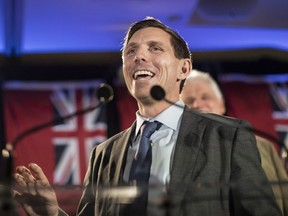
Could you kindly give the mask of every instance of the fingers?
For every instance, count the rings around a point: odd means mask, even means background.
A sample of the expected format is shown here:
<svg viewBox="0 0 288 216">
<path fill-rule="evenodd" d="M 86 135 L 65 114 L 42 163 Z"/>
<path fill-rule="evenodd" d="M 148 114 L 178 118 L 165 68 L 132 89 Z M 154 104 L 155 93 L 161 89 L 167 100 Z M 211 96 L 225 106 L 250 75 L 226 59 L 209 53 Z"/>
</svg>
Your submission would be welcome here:
<svg viewBox="0 0 288 216">
<path fill-rule="evenodd" d="M 36 164 L 34 163 L 32 163 L 28 165 L 28 167 L 33 175 L 37 181 L 40 181 L 40 183 L 42 186 L 49 185 L 49 182 L 47 178 L 41 168 L 42 167 L 40 167 Z"/>
<path fill-rule="evenodd" d="M 17 173 L 23 177 L 25 179 L 26 183 L 35 183 L 36 180 L 35 177 L 34 177 L 29 169 L 23 166 L 20 166 L 16 168 Z"/>
<path fill-rule="evenodd" d="M 46 192 L 54 192 L 46 176 L 42 170 L 37 164 L 33 163 L 32 163 L 28 165 L 28 167 L 31 171 L 31 172 L 35 178 L 36 179 L 35 184 L 36 191 L 41 195 L 45 196 Z"/>
<path fill-rule="evenodd" d="M 29 169 L 23 166 L 20 166 L 16 168 L 16 172 L 17 172 L 14 176 L 14 178 L 19 186 L 24 190 L 22 191 L 26 193 L 30 193 L 34 195 L 36 194 L 36 192 L 35 185 L 36 181 L 35 177 L 34 177 Z"/>
<path fill-rule="evenodd" d="M 13 176 L 14 179 L 18 186 L 19 185 L 21 187 L 26 187 L 26 182 L 24 178 L 21 174 L 15 173 Z"/>
<path fill-rule="evenodd" d="M 28 165 L 27 167 L 23 166 L 19 166 L 16 168 L 16 172 L 13 176 L 15 180 L 16 184 L 19 188 L 19 192 L 15 190 L 13 192 L 13 196 L 17 202 L 21 204 L 25 212 L 29 215 L 57 215 L 58 209 L 58 204 L 56 195 L 49 182 L 42 170 L 38 165 L 33 163 Z"/>
<path fill-rule="evenodd" d="M 32 163 L 27 166 L 27 167 L 23 166 L 19 166 L 16 168 L 16 172 L 14 176 L 14 178 L 16 182 L 22 189 L 24 193 L 29 193 L 33 195 L 39 194 L 40 195 L 44 195 L 48 191 L 54 193 L 54 192 L 47 178 L 41 168 L 37 164 L 33 163 Z"/>
</svg>

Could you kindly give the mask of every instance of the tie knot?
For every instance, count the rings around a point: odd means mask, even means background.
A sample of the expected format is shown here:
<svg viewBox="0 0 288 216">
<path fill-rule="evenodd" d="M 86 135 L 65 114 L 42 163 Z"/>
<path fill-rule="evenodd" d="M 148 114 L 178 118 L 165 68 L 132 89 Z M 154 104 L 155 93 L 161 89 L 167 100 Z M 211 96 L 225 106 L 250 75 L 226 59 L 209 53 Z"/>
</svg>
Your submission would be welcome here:
<svg viewBox="0 0 288 216">
<path fill-rule="evenodd" d="M 154 130 L 158 130 L 160 128 L 161 124 L 161 123 L 156 121 L 152 122 L 145 121 L 144 123 L 144 127 L 143 131 L 142 136 L 144 136 L 148 138 L 150 138 L 150 136 L 156 131 Z"/>
</svg>

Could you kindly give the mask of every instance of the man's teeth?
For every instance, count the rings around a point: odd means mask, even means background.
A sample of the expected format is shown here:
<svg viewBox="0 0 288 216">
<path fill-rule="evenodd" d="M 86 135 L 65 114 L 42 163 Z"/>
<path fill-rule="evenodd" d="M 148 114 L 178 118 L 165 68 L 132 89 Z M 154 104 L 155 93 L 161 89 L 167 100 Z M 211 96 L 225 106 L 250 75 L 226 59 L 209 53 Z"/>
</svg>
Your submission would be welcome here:
<svg viewBox="0 0 288 216">
<path fill-rule="evenodd" d="M 152 72 L 148 71 L 138 71 L 134 74 L 134 78 L 136 79 L 140 76 L 149 76 L 153 77 L 154 75 Z"/>
</svg>

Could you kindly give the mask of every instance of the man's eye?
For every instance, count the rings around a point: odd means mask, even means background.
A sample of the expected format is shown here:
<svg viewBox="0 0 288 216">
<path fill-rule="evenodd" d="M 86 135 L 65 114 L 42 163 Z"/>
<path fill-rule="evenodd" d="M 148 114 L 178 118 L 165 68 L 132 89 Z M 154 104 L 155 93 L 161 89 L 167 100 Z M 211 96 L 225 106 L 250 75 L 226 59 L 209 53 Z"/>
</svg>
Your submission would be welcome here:
<svg viewBox="0 0 288 216">
<path fill-rule="evenodd" d="M 156 46 L 153 46 L 149 49 L 152 51 L 161 51 L 162 49 L 161 48 Z"/>
<path fill-rule="evenodd" d="M 188 98 L 187 100 L 189 104 L 193 104 L 195 102 L 195 98 Z"/>
<path fill-rule="evenodd" d="M 129 56 L 134 54 L 135 53 L 135 49 L 129 49 L 128 51 L 127 49 L 126 55 L 128 55 Z"/>
<path fill-rule="evenodd" d="M 206 95 L 205 94 L 202 98 L 202 100 L 209 100 L 210 98 L 210 96 Z"/>
</svg>

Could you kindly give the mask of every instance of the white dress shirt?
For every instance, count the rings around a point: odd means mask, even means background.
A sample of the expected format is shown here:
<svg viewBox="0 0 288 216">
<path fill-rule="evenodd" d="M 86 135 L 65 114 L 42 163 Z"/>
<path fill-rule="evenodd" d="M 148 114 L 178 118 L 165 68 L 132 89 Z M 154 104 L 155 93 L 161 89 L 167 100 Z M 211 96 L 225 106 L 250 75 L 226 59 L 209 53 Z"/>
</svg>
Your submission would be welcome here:
<svg viewBox="0 0 288 216">
<path fill-rule="evenodd" d="M 159 208 L 156 204 L 161 198 L 161 196 L 166 196 L 166 186 L 170 181 L 170 175 L 174 153 L 174 150 L 184 109 L 184 102 L 180 99 L 176 104 L 172 105 L 155 117 L 150 119 L 143 118 L 137 110 L 136 115 L 136 128 L 134 138 L 132 143 L 128 150 L 126 164 L 123 177 L 124 182 L 128 182 L 130 171 L 132 164 L 134 158 L 137 152 L 140 142 L 141 135 L 140 134 L 140 129 L 144 121 L 159 121 L 163 125 L 156 131 L 150 137 L 152 149 L 152 162 L 150 171 L 148 201 L 147 212 L 148 210 L 148 215 L 165 215 L 165 209 Z"/>
<path fill-rule="evenodd" d="M 126 164 L 124 172 L 124 181 L 128 182 L 130 170 L 132 165 L 133 159 L 138 149 L 140 141 L 140 129 L 144 121 L 157 121 L 163 124 L 162 125 L 159 130 L 155 131 L 151 136 L 152 156 L 152 162 L 151 166 L 149 184 L 165 184 L 170 182 L 170 178 L 171 164 L 173 156 L 173 152 L 178 134 L 180 123 L 184 108 L 184 104 L 182 100 L 179 100 L 176 105 L 172 105 L 155 117 L 151 119 L 146 119 L 141 116 L 137 110 L 136 115 L 136 128 L 134 138 L 131 146 L 130 146 L 128 151 Z"/>
</svg>

